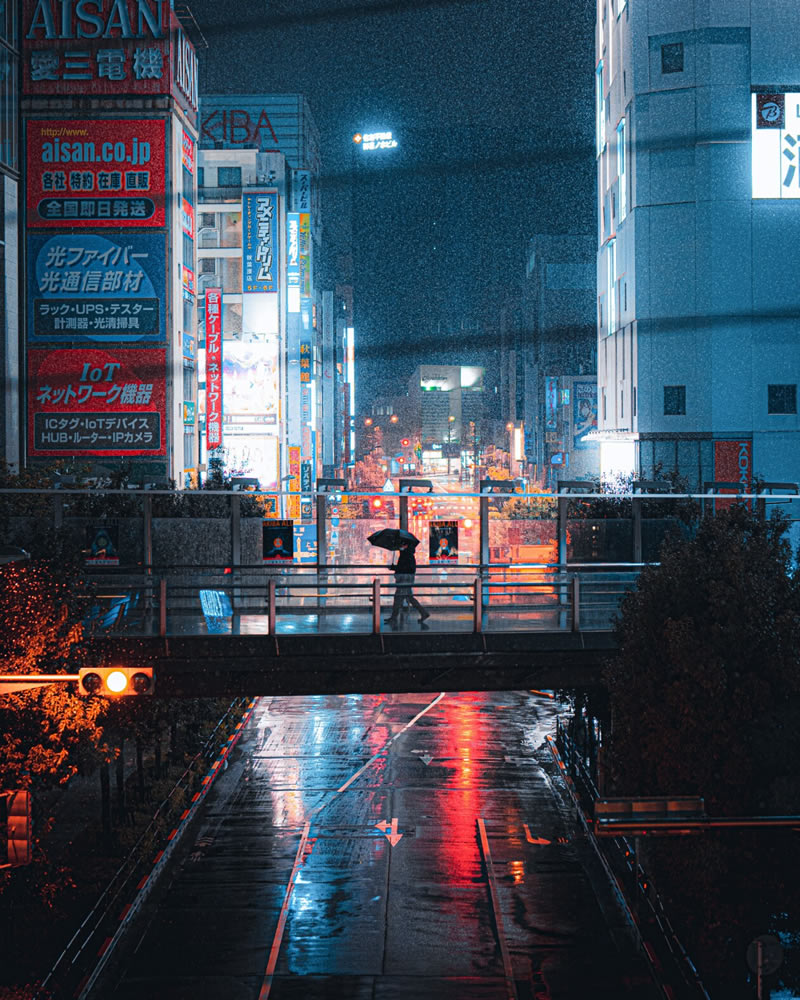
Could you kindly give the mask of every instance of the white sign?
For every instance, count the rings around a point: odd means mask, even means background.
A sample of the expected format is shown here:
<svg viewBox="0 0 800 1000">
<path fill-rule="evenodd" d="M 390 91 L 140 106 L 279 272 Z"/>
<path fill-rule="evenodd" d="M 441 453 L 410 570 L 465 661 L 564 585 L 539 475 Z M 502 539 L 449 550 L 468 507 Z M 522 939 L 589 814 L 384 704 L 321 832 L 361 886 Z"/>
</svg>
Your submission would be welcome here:
<svg viewBox="0 0 800 1000">
<path fill-rule="evenodd" d="M 752 198 L 800 199 L 800 93 L 782 93 L 778 94 L 752 93 L 751 98 L 752 176 Z"/>
<path fill-rule="evenodd" d="M 361 145 L 364 150 L 389 149 L 396 148 L 398 144 L 391 132 L 377 132 L 375 133 L 364 133 L 361 139 Z"/>
</svg>

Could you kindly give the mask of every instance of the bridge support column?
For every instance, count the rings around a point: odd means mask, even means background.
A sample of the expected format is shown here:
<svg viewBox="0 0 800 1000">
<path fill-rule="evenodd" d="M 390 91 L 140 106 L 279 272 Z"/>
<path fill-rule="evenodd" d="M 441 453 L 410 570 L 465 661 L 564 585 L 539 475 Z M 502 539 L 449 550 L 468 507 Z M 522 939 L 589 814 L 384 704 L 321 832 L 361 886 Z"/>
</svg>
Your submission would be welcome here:
<svg viewBox="0 0 800 1000">
<path fill-rule="evenodd" d="M 381 585 L 379 579 L 374 578 L 372 582 L 372 630 L 374 634 L 379 634 L 381 630 Z"/>
<path fill-rule="evenodd" d="M 408 494 L 400 494 L 399 499 L 399 528 L 402 530 L 408 531 Z"/>
<path fill-rule="evenodd" d="M 482 632 L 483 609 L 483 600 L 482 593 L 483 589 L 481 580 L 478 576 L 474 581 L 473 588 L 473 629 L 476 634 Z"/>
<path fill-rule="evenodd" d="M 576 575 L 570 580 L 572 621 L 572 632 L 580 632 L 580 578 Z"/>
<path fill-rule="evenodd" d="M 488 585 L 489 580 L 490 549 L 489 540 L 489 497 L 482 492 L 479 498 L 479 541 L 480 557 L 479 555 L 481 581 L 487 584 L 481 587 L 481 607 L 488 606 L 489 600 L 489 589 Z"/>
<path fill-rule="evenodd" d="M 633 561 L 638 564 L 642 563 L 643 550 L 642 531 L 642 501 L 634 496 L 631 502 L 632 508 L 633 548 Z"/>
<path fill-rule="evenodd" d="M 268 617 L 268 635 L 273 636 L 277 634 L 276 609 L 276 582 L 274 578 L 270 578 L 268 582 L 268 603 L 267 607 Z"/>
</svg>

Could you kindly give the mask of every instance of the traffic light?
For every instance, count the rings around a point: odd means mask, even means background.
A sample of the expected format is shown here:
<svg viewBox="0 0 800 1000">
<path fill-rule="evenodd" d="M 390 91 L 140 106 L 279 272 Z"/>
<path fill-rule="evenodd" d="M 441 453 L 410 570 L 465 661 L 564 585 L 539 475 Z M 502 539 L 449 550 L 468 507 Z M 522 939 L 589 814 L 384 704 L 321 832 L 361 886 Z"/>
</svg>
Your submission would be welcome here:
<svg viewBox="0 0 800 1000">
<path fill-rule="evenodd" d="M 154 671 L 152 667 L 94 667 L 79 669 L 78 692 L 82 695 L 125 696 L 152 695 L 154 691 Z"/>
<path fill-rule="evenodd" d="M 29 791 L 8 791 L 0 794 L 0 813 L 5 821 L 6 831 L 5 838 L 5 863 L 0 863 L 0 867 L 21 865 L 30 863 L 32 843 L 31 830 L 31 797 Z"/>
</svg>

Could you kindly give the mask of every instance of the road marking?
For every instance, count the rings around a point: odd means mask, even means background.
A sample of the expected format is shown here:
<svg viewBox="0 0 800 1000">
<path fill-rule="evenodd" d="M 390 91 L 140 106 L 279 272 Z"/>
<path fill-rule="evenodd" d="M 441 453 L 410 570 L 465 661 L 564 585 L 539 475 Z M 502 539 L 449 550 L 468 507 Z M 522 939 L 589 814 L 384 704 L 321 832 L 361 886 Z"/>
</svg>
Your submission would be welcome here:
<svg viewBox="0 0 800 1000">
<path fill-rule="evenodd" d="M 553 843 L 551 840 L 544 838 L 537 837 L 537 838 L 532 837 L 529 828 L 527 824 L 522 824 L 525 831 L 527 841 L 532 844 L 541 845 L 545 845 Z"/>
<path fill-rule="evenodd" d="M 513 975 L 513 968 L 504 930 L 503 919 L 497 891 L 492 860 L 484 821 L 482 817 L 477 817 L 477 823 L 481 847 L 487 872 L 491 900 L 499 944 L 504 967 L 508 1000 L 518 1000 L 516 985 Z"/>
<path fill-rule="evenodd" d="M 382 832 L 387 838 L 392 846 L 396 846 L 400 839 L 402 839 L 403 834 L 398 833 L 398 819 L 394 816 L 390 823 L 386 821 L 376 824 L 376 828 Z"/>
<path fill-rule="evenodd" d="M 270 993 L 275 969 L 282 941 L 291 896 L 299 868 L 303 862 L 312 819 L 328 806 L 354 782 L 374 761 L 388 753 L 388 748 L 421 718 L 441 701 L 447 692 L 440 692 L 440 694 L 407 723 L 378 751 L 324 802 L 310 810 L 306 819 L 291 875 L 289 880 L 270 952 L 266 971 L 259 995 L 259 1000 L 268 1000 Z M 397 834 L 396 825 L 398 820 L 394 819 L 392 833 L 399 840 L 402 834 Z"/>
<path fill-rule="evenodd" d="M 259 995 L 259 1000 L 265 1000 L 269 995 L 280 948 L 291 896 L 299 869 L 303 862 L 310 829 L 311 819 L 307 819 L 304 826 L 287 888 L 285 894 L 270 952 L 265 975 Z"/>
<path fill-rule="evenodd" d="M 429 755 L 425 755 L 419 758 L 424 762 L 426 766 L 430 765 L 430 764 L 434 758 Z"/>
</svg>

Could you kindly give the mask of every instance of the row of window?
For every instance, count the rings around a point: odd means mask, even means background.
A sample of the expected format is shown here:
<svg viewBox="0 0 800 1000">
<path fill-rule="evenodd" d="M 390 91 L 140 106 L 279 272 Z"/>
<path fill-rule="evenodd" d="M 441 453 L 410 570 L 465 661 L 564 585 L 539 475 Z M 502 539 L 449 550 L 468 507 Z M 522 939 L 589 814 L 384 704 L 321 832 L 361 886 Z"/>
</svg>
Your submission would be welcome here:
<svg viewBox="0 0 800 1000">
<path fill-rule="evenodd" d="M 797 413 L 797 384 L 768 384 L 767 389 L 767 414 L 778 414 L 791 415 Z M 686 385 L 664 385 L 663 410 L 665 416 L 680 415 L 686 415 Z"/>
</svg>

